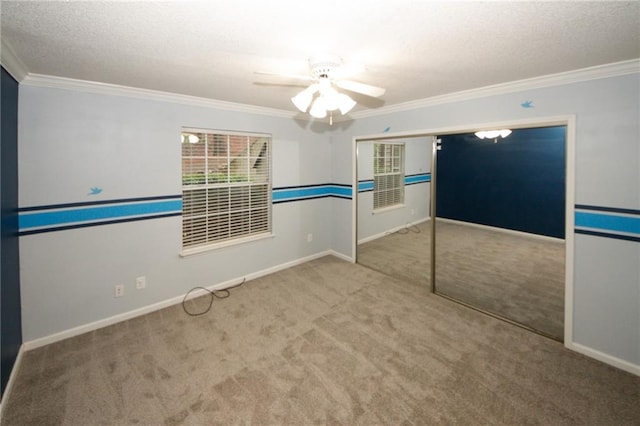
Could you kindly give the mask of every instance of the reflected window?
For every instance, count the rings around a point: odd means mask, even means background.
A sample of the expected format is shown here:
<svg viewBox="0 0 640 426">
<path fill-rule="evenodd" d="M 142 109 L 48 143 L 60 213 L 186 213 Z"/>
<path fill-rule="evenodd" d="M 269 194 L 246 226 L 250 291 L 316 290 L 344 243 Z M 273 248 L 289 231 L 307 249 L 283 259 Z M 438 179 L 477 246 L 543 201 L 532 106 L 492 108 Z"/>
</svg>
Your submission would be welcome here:
<svg viewBox="0 0 640 426">
<path fill-rule="evenodd" d="M 404 204 L 404 167 L 405 147 L 404 143 L 374 143 L 373 168 L 374 172 L 373 209 L 376 210 Z"/>
</svg>

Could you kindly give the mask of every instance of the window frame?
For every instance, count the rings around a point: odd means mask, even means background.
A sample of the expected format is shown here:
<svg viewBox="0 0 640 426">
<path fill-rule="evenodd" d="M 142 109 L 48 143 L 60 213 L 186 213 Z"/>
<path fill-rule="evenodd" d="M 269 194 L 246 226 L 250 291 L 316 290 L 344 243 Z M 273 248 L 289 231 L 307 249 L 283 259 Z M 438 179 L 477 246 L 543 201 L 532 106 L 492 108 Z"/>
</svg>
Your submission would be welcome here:
<svg viewBox="0 0 640 426">
<path fill-rule="evenodd" d="M 273 179 L 272 160 L 273 139 L 271 134 L 213 129 L 183 127 L 180 134 L 181 144 L 181 182 L 182 200 L 181 229 L 181 257 L 271 237 L 273 236 L 272 217 L 273 206 L 272 197 L 272 185 Z M 209 146 L 209 139 L 205 139 L 205 144 L 202 150 L 203 155 L 185 155 L 184 144 L 189 142 L 184 139 L 185 134 L 204 135 L 214 141 L 221 137 L 226 138 L 226 152 L 221 157 L 220 148 Z M 226 167 L 226 181 L 219 181 L 219 171 L 213 171 L 208 162 L 212 159 L 224 162 L 221 168 Z M 243 155 L 234 155 L 231 148 L 232 139 L 247 138 Z M 233 162 L 237 160 L 236 167 L 246 161 L 247 172 L 245 176 L 246 180 L 238 181 L 233 169 Z M 260 142 L 260 139 L 266 139 L 257 156 L 251 155 L 252 142 Z M 253 175 L 251 159 L 257 161 L 267 161 L 259 166 L 266 169 Z M 229 234 L 223 238 L 209 236 L 210 229 L 219 232 L 221 228 Z M 185 175 L 189 180 L 195 175 L 194 170 L 198 170 L 203 176 L 194 183 L 185 183 Z M 227 224 L 219 228 L 211 223 L 223 217 L 228 216 Z M 186 169 L 184 163 L 195 160 L 204 162 L 201 165 Z M 193 241 L 199 238 L 192 233 L 203 232 L 207 235 L 203 241 Z M 247 216 L 247 220 L 234 223 L 233 216 Z M 259 226 L 265 230 L 251 231 L 251 224 Z M 233 235 L 237 230 L 246 228 L 250 231 Z M 252 178 L 265 178 L 264 182 L 253 182 Z M 218 203 L 209 198 L 213 193 Z M 257 212 L 256 218 L 252 223 L 251 216 Z M 251 204 L 256 200 L 260 200 L 258 204 Z M 187 238 L 186 232 L 193 234 Z M 194 207 L 194 198 L 198 204 Z M 228 208 L 221 208 L 226 203 Z"/>
</svg>

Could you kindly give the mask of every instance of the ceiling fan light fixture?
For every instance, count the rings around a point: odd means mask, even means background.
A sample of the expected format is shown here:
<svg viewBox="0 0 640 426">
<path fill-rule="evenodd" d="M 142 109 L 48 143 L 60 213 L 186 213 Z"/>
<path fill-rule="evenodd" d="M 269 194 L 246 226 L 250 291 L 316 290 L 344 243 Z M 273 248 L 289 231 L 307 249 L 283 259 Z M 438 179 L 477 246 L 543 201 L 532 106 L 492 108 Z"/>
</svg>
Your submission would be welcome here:
<svg viewBox="0 0 640 426">
<path fill-rule="evenodd" d="M 312 96 L 307 94 L 303 91 L 304 92 L 301 92 L 297 95 L 291 98 L 292 103 L 302 112 L 306 112 L 312 100 Z"/>
<path fill-rule="evenodd" d="M 314 81 L 314 83 L 294 96 L 290 98 L 295 107 L 302 112 L 310 114 L 313 118 L 322 118 L 330 116 L 330 125 L 333 112 L 339 110 L 344 116 L 358 104 L 350 96 L 339 91 L 341 89 L 371 97 L 380 97 L 385 93 L 385 89 L 354 81 L 342 79 L 348 74 L 340 57 L 333 55 L 322 55 L 317 57 L 309 58 L 310 77 L 293 75 L 293 77 L 301 79 Z"/>
<path fill-rule="evenodd" d="M 343 115 L 349 112 L 357 103 L 352 98 L 345 94 L 339 93 L 331 88 L 330 90 L 324 91 L 313 101 L 309 114 L 315 118 L 323 118 L 327 116 L 327 112 L 332 111 L 339 110 Z"/>
<path fill-rule="evenodd" d="M 337 98 L 338 106 L 342 115 L 343 115 L 347 114 L 356 104 L 356 100 L 355 102 L 352 98 L 345 94 L 338 94 Z"/>
<path fill-rule="evenodd" d="M 314 93 L 318 90 L 318 84 L 313 84 L 302 91 L 295 96 L 290 99 L 296 107 L 302 112 L 306 112 L 312 102 Z"/>
<path fill-rule="evenodd" d="M 327 115 L 327 110 L 325 100 L 323 96 L 319 96 L 313 103 L 309 112 L 310 115 L 315 118 L 325 118 Z"/>
<path fill-rule="evenodd" d="M 338 109 L 339 109 L 340 104 L 339 103 L 339 95 L 338 93 L 334 91 L 335 92 L 328 95 L 321 95 L 325 108 L 329 111 L 334 111 Z"/>
</svg>

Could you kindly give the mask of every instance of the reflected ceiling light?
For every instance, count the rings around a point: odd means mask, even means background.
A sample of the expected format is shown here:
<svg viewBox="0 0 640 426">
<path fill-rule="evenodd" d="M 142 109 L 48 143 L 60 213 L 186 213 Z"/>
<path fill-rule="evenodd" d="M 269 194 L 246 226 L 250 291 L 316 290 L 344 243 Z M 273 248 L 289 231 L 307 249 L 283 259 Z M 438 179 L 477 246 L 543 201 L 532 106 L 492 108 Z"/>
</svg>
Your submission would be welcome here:
<svg viewBox="0 0 640 426">
<path fill-rule="evenodd" d="M 512 133 L 512 131 L 508 129 L 502 129 L 500 130 L 493 130 L 481 131 L 475 132 L 475 134 L 478 138 L 483 139 L 494 139 L 494 142 L 497 142 L 497 138 L 500 137 L 504 138 L 508 136 Z"/>
</svg>

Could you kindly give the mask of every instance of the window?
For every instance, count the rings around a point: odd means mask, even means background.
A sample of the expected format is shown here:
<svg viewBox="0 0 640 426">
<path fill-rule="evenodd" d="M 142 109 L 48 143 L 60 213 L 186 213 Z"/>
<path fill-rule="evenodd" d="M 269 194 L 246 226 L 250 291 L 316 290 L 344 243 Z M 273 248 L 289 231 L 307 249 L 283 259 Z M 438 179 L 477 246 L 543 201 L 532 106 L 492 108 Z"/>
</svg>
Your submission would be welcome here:
<svg viewBox="0 0 640 426">
<path fill-rule="evenodd" d="M 374 172 L 373 208 L 375 210 L 404 204 L 404 156 L 405 148 L 404 144 L 392 143 L 376 143 L 374 146 L 374 162 L 373 166 Z"/>
<path fill-rule="evenodd" d="M 240 242 L 255 236 L 271 234 L 271 181 L 270 162 L 271 138 L 267 135 L 246 134 L 212 131 L 184 129 L 181 138 L 182 152 L 183 224 L 182 228 L 183 252 L 186 254 L 232 241 Z"/>
</svg>

